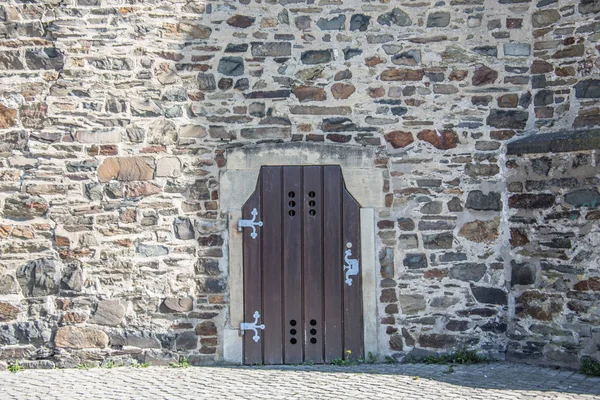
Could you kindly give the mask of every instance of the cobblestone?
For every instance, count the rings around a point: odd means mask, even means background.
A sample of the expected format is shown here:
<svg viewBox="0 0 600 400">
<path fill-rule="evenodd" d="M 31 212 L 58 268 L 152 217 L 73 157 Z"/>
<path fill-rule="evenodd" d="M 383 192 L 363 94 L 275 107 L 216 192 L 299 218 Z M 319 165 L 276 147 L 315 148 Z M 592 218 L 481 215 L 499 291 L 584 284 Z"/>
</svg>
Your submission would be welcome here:
<svg viewBox="0 0 600 400">
<path fill-rule="evenodd" d="M 571 371 L 505 363 L 454 366 L 454 372 L 449 372 L 449 366 L 413 364 L 393 365 L 365 365 L 348 367 L 322 366 L 217 367 L 192 367 L 185 369 L 175 369 L 166 367 L 95 369 L 84 370 L 68 369 L 42 370 L 27 370 L 18 373 L 0 372 L 1 399 L 6 400 L 100 399 L 104 400 L 233 398 L 238 399 L 404 399 L 557 399 L 600 399 L 600 378 L 587 377 Z"/>
</svg>

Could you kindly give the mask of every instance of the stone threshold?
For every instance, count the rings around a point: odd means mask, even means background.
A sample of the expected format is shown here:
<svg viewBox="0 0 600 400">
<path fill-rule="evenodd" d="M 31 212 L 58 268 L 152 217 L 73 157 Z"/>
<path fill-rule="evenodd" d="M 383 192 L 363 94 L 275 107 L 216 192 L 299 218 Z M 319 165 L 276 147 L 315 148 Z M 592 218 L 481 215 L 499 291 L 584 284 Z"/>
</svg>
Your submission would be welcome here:
<svg viewBox="0 0 600 400">
<path fill-rule="evenodd" d="M 542 153 L 555 153 L 579 151 L 600 149 L 600 129 L 592 129 L 590 130 L 585 130 L 539 134 L 534 134 L 508 143 L 507 148 L 507 154 L 512 155 Z"/>
</svg>

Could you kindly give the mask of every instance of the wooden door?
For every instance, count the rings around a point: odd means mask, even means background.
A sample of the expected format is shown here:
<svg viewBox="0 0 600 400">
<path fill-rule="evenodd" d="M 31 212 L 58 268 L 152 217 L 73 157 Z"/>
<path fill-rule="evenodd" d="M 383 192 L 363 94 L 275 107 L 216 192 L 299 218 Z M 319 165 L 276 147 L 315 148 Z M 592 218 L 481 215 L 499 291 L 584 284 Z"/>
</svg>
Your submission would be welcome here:
<svg viewBox="0 0 600 400">
<path fill-rule="evenodd" d="M 261 168 L 256 188 L 243 207 L 242 214 L 244 278 L 244 317 L 247 324 L 256 322 L 257 328 L 244 331 L 244 364 L 292 364 L 304 362 L 322 363 L 344 358 L 364 358 L 360 262 L 360 206 L 346 190 L 340 166 L 266 166 Z"/>
</svg>

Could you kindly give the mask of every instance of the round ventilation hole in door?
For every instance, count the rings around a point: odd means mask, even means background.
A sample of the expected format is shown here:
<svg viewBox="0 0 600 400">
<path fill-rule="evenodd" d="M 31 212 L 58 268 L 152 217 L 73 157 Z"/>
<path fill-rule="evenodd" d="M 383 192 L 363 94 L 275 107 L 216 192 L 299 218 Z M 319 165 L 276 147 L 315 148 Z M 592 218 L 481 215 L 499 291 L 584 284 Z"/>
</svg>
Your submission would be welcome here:
<svg viewBox="0 0 600 400">
<path fill-rule="evenodd" d="M 315 319 L 311 319 L 313 320 L 310 320 L 310 325 L 312 326 L 316 326 L 317 322 Z"/>
<path fill-rule="evenodd" d="M 316 215 L 316 211 L 314 209 L 310 209 L 312 210 L 309 210 L 309 215 L 314 216 Z"/>
<path fill-rule="evenodd" d="M 311 338 L 310 341 L 310 343 L 315 344 L 317 343 L 317 339 L 315 338 Z"/>
<path fill-rule="evenodd" d="M 288 213 L 290 217 L 291 215 L 291 217 L 295 216 L 295 212 L 294 210 L 290 210 Z"/>
<path fill-rule="evenodd" d="M 296 329 L 291 329 L 290 332 L 291 335 L 296 335 L 297 332 Z"/>
<path fill-rule="evenodd" d="M 310 191 L 308 195 L 310 196 L 308 197 L 314 198 L 316 195 L 314 191 Z"/>
<path fill-rule="evenodd" d="M 295 344 L 297 343 L 297 339 L 295 338 L 291 338 L 290 341 L 291 344 Z"/>
<path fill-rule="evenodd" d="M 294 319 L 290 320 L 290 325 L 292 326 L 296 326 L 296 320 L 292 320 Z"/>
<path fill-rule="evenodd" d="M 295 197 L 295 193 L 294 191 L 290 191 L 288 194 L 289 199 L 290 198 L 294 198 Z"/>
<path fill-rule="evenodd" d="M 312 335 L 316 335 L 317 334 L 317 330 L 313 328 L 313 329 L 310 330 L 310 334 Z"/>
</svg>

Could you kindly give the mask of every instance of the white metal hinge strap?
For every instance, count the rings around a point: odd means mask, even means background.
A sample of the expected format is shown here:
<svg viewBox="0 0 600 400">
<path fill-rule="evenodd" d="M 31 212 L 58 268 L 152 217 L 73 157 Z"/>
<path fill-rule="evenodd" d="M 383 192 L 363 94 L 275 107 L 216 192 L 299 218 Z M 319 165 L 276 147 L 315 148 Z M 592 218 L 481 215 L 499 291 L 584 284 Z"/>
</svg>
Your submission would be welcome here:
<svg viewBox="0 0 600 400">
<path fill-rule="evenodd" d="M 264 330 L 266 325 L 262 324 L 258 325 L 258 321 L 260 317 L 260 313 L 256 310 L 253 316 L 255 320 L 251 323 L 243 322 L 240 325 L 240 330 L 242 331 L 242 335 L 246 330 L 250 330 L 254 331 L 253 341 L 257 342 L 261 339 L 258 333 L 258 329 Z"/>
<path fill-rule="evenodd" d="M 346 245 L 347 249 L 345 252 L 345 256 L 344 258 L 346 265 L 343 266 L 343 270 L 345 271 L 345 282 L 348 286 L 352 286 L 353 279 L 349 277 L 359 273 L 359 263 L 358 259 L 349 259 L 352 255 L 351 247 L 353 243 L 349 242 Z"/>
<path fill-rule="evenodd" d="M 255 208 L 251 211 L 251 215 L 254 217 L 250 220 L 251 219 L 242 219 L 238 220 L 238 231 L 240 231 L 241 232 L 244 227 L 247 227 L 252 228 L 252 232 L 250 235 L 252 239 L 255 239 L 258 235 L 256 232 L 256 226 L 262 227 L 264 222 L 260 221 L 256 222 L 256 218 L 258 214 L 258 212 L 256 208 Z"/>
</svg>

